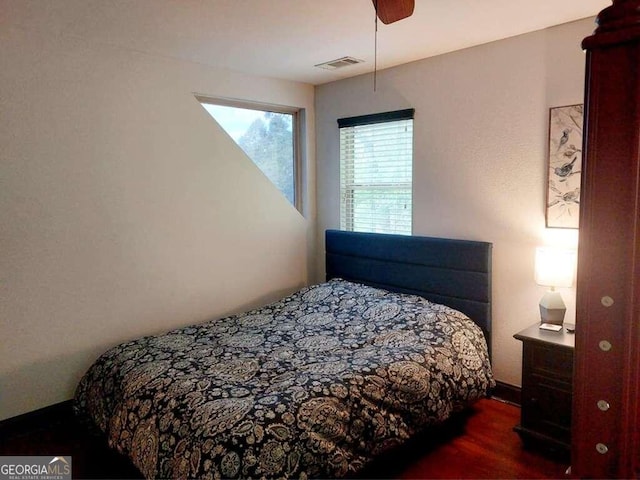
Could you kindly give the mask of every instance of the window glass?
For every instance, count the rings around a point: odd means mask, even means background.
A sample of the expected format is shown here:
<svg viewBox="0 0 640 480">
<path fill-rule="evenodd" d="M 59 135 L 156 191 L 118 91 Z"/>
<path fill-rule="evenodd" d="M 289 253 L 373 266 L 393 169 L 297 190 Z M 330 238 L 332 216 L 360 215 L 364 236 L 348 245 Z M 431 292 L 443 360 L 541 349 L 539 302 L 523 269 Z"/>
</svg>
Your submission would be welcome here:
<svg viewBox="0 0 640 480">
<path fill-rule="evenodd" d="M 384 114 L 340 120 L 340 205 L 341 229 L 351 231 L 405 234 L 409 236 L 412 232 L 412 179 L 413 137 L 413 110 L 411 110 L 411 118 L 387 119 Z M 375 123 L 361 123 L 371 120 Z"/>
<path fill-rule="evenodd" d="M 281 112 L 208 103 L 200 100 L 203 106 L 207 111 L 292 204 L 297 207 L 296 185 L 297 161 L 295 136 L 297 116 L 296 112 Z"/>
</svg>

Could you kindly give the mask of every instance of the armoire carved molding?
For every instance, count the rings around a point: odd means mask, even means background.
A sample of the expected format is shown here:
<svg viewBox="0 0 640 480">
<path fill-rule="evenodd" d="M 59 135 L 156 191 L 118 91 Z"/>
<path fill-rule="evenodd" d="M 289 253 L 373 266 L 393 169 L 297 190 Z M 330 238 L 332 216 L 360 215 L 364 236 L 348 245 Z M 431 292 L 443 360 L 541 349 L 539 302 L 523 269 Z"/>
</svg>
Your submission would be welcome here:
<svg viewBox="0 0 640 480">
<path fill-rule="evenodd" d="M 572 476 L 579 478 L 637 478 L 640 474 L 639 422 L 640 344 L 640 0 L 614 0 L 612 5 L 599 13 L 596 32 L 582 42 L 586 56 L 584 163 L 582 172 L 579 259 L 577 286 L 577 319 L 572 428 Z"/>
</svg>

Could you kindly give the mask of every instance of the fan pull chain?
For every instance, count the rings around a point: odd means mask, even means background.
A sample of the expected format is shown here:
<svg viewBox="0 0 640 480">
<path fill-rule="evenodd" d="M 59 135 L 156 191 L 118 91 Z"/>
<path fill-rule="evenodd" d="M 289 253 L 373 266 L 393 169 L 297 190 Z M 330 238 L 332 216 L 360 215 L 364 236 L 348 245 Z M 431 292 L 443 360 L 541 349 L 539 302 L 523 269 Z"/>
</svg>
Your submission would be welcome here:
<svg viewBox="0 0 640 480">
<path fill-rule="evenodd" d="M 378 4 L 377 0 L 375 0 L 375 22 L 374 45 L 374 64 L 373 87 L 373 91 L 376 92 L 377 80 L 377 44 L 378 22 Z"/>
</svg>

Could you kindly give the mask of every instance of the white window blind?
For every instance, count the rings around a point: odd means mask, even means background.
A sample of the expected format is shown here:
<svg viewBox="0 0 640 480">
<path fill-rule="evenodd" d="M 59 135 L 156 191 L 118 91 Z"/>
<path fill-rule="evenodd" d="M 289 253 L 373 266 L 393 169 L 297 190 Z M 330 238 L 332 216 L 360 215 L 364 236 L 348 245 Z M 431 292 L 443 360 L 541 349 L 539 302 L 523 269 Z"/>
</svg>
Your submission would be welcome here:
<svg viewBox="0 0 640 480">
<path fill-rule="evenodd" d="M 351 231 L 402 234 L 410 235 L 412 231 L 412 176 L 413 142 L 413 109 L 402 111 L 348 118 L 339 120 L 340 132 L 340 205 L 341 229 Z"/>
</svg>

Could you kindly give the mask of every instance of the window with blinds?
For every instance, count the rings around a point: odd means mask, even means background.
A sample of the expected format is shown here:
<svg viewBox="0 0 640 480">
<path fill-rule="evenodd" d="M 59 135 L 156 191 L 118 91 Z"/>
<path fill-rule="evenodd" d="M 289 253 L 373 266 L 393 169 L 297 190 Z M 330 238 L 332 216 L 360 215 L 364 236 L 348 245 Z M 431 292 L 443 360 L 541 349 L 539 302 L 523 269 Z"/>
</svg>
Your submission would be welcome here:
<svg viewBox="0 0 640 480">
<path fill-rule="evenodd" d="M 340 119 L 338 120 L 340 135 L 340 213 L 341 229 L 349 231 L 403 234 L 412 235 L 412 189 L 413 125 L 414 109 L 407 110 Z"/>
</svg>

